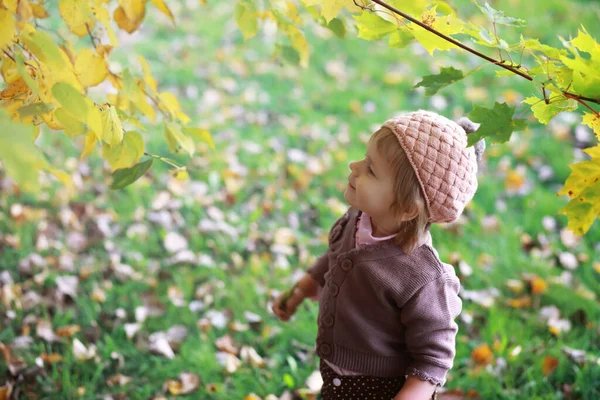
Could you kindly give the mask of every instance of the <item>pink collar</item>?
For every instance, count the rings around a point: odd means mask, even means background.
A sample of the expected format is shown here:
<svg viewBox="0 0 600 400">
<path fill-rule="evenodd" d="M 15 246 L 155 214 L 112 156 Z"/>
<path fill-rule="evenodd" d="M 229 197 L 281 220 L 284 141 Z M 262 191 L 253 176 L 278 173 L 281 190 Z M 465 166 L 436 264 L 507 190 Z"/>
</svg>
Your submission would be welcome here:
<svg viewBox="0 0 600 400">
<path fill-rule="evenodd" d="M 357 226 L 356 237 L 356 245 L 372 244 L 383 241 L 388 240 L 396 236 L 396 233 L 388 236 L 382 237 L 376 237 L 372 236 L 372 230 L 371 217 L 363 211 L 359 218 Z"/>
</svg>

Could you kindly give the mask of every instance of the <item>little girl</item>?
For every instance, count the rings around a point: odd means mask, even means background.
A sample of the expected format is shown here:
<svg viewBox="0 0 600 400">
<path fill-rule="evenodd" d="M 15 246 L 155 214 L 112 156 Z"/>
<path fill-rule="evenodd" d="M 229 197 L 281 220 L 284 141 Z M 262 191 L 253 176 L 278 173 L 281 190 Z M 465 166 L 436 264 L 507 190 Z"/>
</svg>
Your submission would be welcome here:
<svg viewBox="0 0 600 400">
<path fill-rule="evenodd" d="M 323 378 L 322 399 L 356 399 L 415 400 L 435 398 L 436 388 L 444 384 L 455 355 L 455 339 L 458 329 L 455 319 L 461 311 L 462 303 L 458 295 L 460 283 L 451 265 L 442 262 L 432 244 L 429 228 L 431 223 L 455 222 L 477 189 L 477 163 L 484 149 L 483 141 L 468 149 L 466 133 L 474 132 L 476 126 L 464 117 L 457 123 L 435 113 L 421 110 L 390 119 L 370 138 L 364 160 L 350 163 L 350 173 L 344 196 L 350 207 L 346 213 L 334 223 L 330 231 L 328 249 L 293 287 L 279 296 L 273 304 L 273 311 L 280 320 L 288 321 L 305 297 L 319 301 L 318 332 L 316 342 L 316 353 L 320 358 L 320 371 Z"/>
</svg>

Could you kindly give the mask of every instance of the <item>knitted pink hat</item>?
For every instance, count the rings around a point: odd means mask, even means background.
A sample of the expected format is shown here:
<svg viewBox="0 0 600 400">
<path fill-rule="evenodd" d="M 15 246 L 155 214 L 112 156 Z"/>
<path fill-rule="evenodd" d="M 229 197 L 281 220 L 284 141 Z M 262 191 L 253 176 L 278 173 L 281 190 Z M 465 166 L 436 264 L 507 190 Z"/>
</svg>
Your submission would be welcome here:
<svg viewBox="0 0 600 400">
<path fill-rule="evenodd" d="M 393 131 L 415 171 L 424 194 L 429 215 L 429 222 L 433 223 L 448 222 L 453 222 L 460 216 L 468 202 L 473 198 L 478 186 L 476 174 L 478 169 L 477 163 L 485 147 L 483 140 L 473 147 L 467 148 L 467 133 L 475 131 L 478 126 L 464 117 L 458 123 L 430 111 L 419 110 L 415 112 L 404 114 L 386 121 L 383 125 Z"/>
</svg>

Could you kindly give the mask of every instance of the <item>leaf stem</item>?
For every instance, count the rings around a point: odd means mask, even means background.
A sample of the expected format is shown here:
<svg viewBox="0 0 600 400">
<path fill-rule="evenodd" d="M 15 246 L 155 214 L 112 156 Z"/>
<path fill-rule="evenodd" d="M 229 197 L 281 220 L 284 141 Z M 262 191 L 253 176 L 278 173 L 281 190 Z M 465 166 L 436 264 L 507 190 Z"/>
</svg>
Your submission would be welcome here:
<svg viewBox="0 0 600 400">
<path fill-rule="evenodd" d="M 184 168 L 182 166 L 178 165 L 170 160 L 166 158 L 156 155 L 145 152 L 144 153 L 144 154 L 153 158 L 157 159 L 166 163 L 178 169 Z"/>
</svg>

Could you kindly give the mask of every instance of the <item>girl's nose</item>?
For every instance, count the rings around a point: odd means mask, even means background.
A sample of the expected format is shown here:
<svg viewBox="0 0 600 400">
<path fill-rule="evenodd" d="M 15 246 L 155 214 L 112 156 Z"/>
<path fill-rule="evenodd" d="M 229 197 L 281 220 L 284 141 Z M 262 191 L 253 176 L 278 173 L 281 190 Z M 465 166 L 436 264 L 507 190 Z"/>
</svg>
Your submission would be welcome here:
<svg viewBox="0 0 600 400">
<path fill-rule="evenodd" d="M 356 166 L 356 162 L 350 162 L 349 164 L 349 168 L 354 174 Z"/>
</svg>

